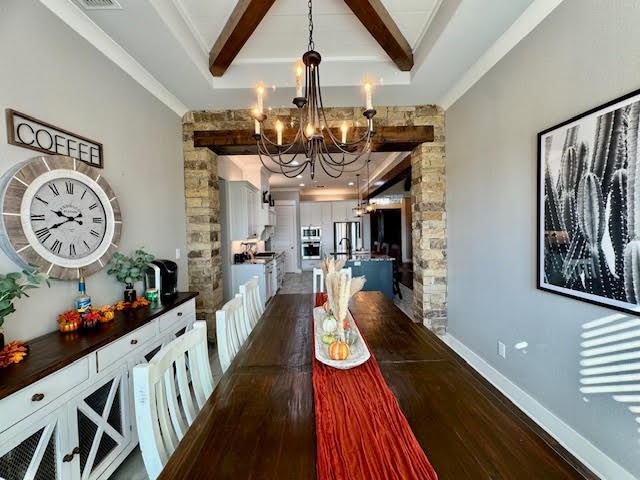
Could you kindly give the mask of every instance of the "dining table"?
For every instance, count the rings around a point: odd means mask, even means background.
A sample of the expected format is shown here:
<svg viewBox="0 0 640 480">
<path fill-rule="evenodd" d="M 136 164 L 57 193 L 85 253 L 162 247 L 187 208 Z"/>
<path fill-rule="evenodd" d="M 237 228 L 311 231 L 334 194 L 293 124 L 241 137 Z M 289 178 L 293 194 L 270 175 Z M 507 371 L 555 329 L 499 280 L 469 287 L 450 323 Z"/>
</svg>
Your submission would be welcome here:
<svg viewBox="0 0 640 480">
<path fill-rule="evenodd" d="M 352 297 L 349 308 L 361 335 L 417 441 L 440 480 L 521 479 L 593 479 L 597 478 L 473 369 L 426 327 L 411 320 L 387 297 L 376 291 L 360 291 Z M 325 480 L 318 477 L 317 456 L 318 445 L 314 401 L 313 367 L 314 357 L 313 314 L 316 298 L 313 294 L 278 294 L 271 300 L 262 316 L 163 469 L 159 479 L 276 479 Z"/>
</svg>

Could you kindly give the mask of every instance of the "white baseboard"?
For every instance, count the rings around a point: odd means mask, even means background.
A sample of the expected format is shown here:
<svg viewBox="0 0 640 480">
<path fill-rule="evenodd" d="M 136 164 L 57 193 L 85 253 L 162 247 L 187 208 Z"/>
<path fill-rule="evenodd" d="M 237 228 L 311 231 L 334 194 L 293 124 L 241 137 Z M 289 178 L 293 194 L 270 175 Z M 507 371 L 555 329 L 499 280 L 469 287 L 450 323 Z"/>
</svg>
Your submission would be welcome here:
<svg viewBox="0 0 640 480">
<path fill-rule="evenodd" d="M 520 388 L 456 338 L 447 333 L 438 337 L 442 340 L 488 381 L 508 398 L 529 417 L 554 438 L 568 451 L 587 467 L 604 480 L 637 480 L 637 478 L 626 470 L 541 404 L 534 398 Z"/>
</svg>

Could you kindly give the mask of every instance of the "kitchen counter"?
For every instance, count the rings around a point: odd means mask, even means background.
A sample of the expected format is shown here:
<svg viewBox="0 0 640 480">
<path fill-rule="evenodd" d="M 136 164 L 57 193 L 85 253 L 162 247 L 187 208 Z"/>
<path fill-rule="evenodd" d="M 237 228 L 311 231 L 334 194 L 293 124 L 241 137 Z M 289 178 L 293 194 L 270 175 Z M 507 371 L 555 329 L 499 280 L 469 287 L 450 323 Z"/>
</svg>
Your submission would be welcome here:
<svg viewBox="0 0 640 480">
<path fill-rule="evenodd" d="M 395 258 L 385 255 L 380 255 L 376 254 L 372 255 L 370 251 L 353 251 L 349 260 L 372 261 L 393 261 Z M 344 257 L 348 255 L 346 252 L 330 252 L 329 255 L 335 258 L 340 257 Z"/>
</svg>

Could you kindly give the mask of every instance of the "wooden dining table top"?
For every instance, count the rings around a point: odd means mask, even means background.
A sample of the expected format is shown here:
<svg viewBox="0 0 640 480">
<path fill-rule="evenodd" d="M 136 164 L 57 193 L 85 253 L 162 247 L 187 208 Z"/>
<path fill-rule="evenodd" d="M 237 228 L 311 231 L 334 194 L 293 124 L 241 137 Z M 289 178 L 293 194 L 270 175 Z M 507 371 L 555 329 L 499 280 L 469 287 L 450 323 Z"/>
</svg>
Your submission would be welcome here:
<svg viewBox="0 0 640 480">
<path fill-rule="evenodd" d="M 521 412 L 424 326 L 414 323 L 380 292 L 359 292 L 352 299 L 350 309 L 388 385 L 394 394 L 417 439 L 441 480 L 520 479 L 540 480 L 597 478 Z M 311 294 L 279 294 L 272 299 L 260 320 L 162 471 L 160 479 L 279 479 L 316 480 L 316 441 L 312 379 L 312 312 L 315 297 Z"/>
</svg>

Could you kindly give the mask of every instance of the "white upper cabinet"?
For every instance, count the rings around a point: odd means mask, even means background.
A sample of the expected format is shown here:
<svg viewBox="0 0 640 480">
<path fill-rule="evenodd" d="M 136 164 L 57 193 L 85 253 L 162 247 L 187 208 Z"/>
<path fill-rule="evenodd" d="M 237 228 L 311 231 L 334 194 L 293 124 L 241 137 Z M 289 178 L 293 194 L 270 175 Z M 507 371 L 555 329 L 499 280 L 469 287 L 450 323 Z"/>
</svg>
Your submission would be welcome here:
<svg viewBox="0 0 640 480">
<path fill-rule="evenodd" d="M 353 200 L 344 201 L 332 202 L 332 216 L 333 222 L 339 222 L 352 221 L 358 218 L 354 216 L 353 210 L 357 205 L 357 201 Z"/>
<path fill-rule="evenodd" d="M 259 235 L 264 227 L 260 224 L 259 215 L 261 206 L 257 203 L 261 201 L 259 192 L 253 185 L 246 181 L 228 181 L 227 202 L 229 213 L 229 236 L 230 240 L 242 240 Z"/>
</svg>

